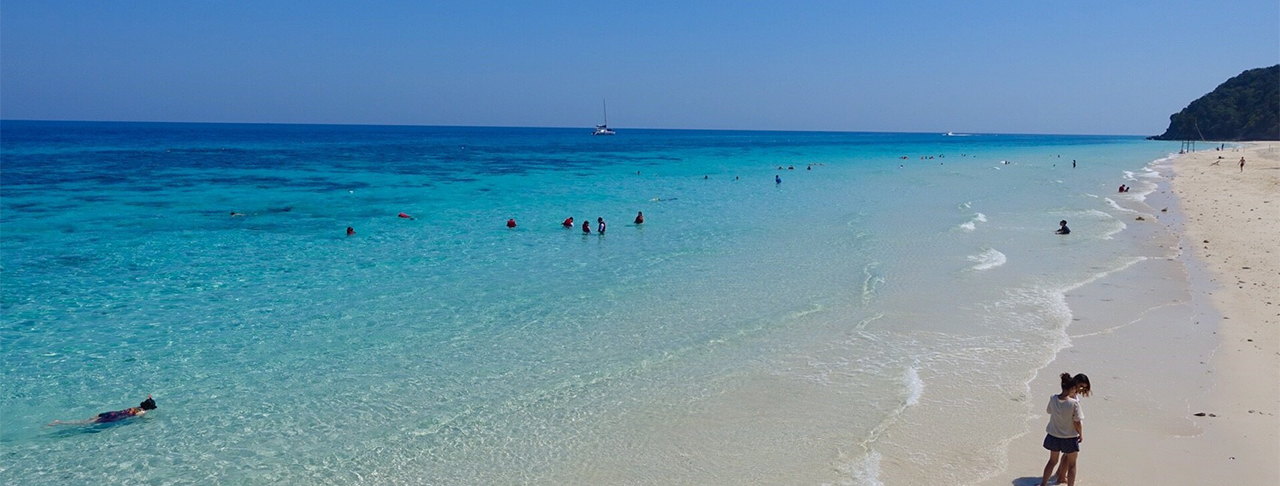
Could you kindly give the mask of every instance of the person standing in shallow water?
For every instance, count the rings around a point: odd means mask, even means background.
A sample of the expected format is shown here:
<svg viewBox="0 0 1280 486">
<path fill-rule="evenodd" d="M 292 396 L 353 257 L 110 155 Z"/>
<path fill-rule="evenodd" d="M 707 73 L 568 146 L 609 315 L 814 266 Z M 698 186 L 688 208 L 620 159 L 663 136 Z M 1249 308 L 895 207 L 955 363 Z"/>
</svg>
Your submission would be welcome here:
<svg viewBox="0 0 1280 486">
<path fill-rule="evenodd" d="M 590 234 L 591 232 L 589 220 L 584 220 L 581 227 L 584 234 Z"/>
<path fill-rule="evenodd" d="M 598 224 L 597 233 L 600 235 L 604 235 L 606 231 L 606 224 L 602 217 L 598 217 L 597 220 Z"/>
<path fill-rule="evenodd" d="M 633 223 L 637 225 L 645 223 L 644 222 L 644 217 L 642 212 L 638 212 L 638 213 Z"/>
<path fill-rule="evenodd" d="M 1069 486 L 1074 486 L 1077 468 L 1076 464 L 1080 446 L 1083 441 L 1083 415 L 1078 396 L 1089 396 L 1092 390 L 1087 375 L 1078 374 L 1073 377 L 1068 373 L 1062 373 L 1060 377 L 1062 393 L 1051 396 L 1045 412 L 1051 417 L 1046 428 L 1047 433 L 1042 446 L 1050 452 L 1050 457 L 1043 471 L 1041 486 L 1047 486 L 1050 476 L 1054 475 L 1054 467 L 1058 467 L 1056 475 L 1059 484 L 1065 483 Z"/>
</svg>

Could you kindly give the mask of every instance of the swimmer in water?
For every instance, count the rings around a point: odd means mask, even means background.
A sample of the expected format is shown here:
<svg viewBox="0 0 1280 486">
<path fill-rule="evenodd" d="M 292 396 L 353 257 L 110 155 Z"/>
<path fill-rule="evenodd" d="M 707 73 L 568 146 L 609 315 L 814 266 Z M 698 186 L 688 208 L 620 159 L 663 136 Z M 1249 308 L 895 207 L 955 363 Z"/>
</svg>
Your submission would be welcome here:
<svg viewBox="0 0 1280 486">
<path fill-rule="evenodd" d="M 506 224 L 507 228 L 514 228 L 517 226 L 516 222 L 513 218 L 509 218 Z"/>
<path fill-rule="evenodd" d="M 1065 235 L 1070 234 L 1071 230 L 1069 229 L 1065 220 L 1061 220 L 1060 223 L 1060 228 L 1054 234 Z"/>
<path fill-rule="evenodd" d="M 604 235 L 606 231 L 606 224 L 602 217 L 597 218 L 598 223 L 598 227 L 597 231 L 599 235 Z"/>
<path fill-rule="evenodd" d="M 568 217 L 562 224 L 562 226 L 566 228 L 572 228 L 574 225 L 574 218 L 572 217 Z"/>
<path fill-rule="evenodd" d="M 633 223 L 637 225 L 645 223 L 644 222 L 644 217 L 642 212 L 638 212 L 638 213 Z"/>
<path fill-rule="evenodd" d="M 100 423 L 108 423 L 115 422 L 130 418 L 144 415 L 147 411 L 157 409 L 156 403 L 149 394 L 147 399 L 140 403 L 138 407 L 133 407 L 122 410 L 105 412 L 91 418 L 81 421 L 67 422 L 56 420 L 48 425 L 80 425 Z"/>
<path fill-rule="evenodd" d="M 355 231 L 353 227 L 347 227 L 346 231 L 346 235 L 349 236 L 355 235 Z"/>
<path fill-rule="evenodd" d="M 582 224 L 582 230 L 584 234 L 590 234 L 591 232 L 589 221 L 585 220 L 584 220 Z"/>
<path fill-rule="evenodd" d="M 232 211 L 230 214 L 231 217 L 241 217 L 245 216 L 245 214 Z"/>
<path fill-rule="evenodd" d="M 411 220 L 415 220 L 415 218 L 401 211 L 398 215 L 399 218 L 409 219 Z"/>
</svg>

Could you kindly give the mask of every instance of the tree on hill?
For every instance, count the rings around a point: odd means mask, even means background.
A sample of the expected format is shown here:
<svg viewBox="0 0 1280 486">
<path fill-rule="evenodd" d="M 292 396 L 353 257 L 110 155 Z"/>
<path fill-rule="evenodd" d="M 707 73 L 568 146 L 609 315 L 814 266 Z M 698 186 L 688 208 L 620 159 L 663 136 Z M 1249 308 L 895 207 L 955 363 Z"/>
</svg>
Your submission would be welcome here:
<svg viewBox="0 0 1280 486">
<path fill-rule="evenodd" d="M 1149 138 L 1157 140 L 1206 140 L 1217 141 L 1280 140 L 1280 64 L 1270 67 L 1247 70 L 1223 83 L 1211 92 L 1190 103 L 1186 108 L 1170 116 L 1170 125 L 1162 135 Z"/>
</svg>

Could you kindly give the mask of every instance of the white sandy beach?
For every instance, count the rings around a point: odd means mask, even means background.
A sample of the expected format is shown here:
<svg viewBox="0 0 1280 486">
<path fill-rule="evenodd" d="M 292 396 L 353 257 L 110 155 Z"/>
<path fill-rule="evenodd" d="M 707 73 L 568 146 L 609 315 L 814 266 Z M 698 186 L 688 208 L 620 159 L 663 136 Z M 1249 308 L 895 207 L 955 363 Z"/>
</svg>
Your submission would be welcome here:
<svg viewBox="0 0 1280 486">
<path fill-rule="evenodd" d="M 1067 331 L 1072 342 L 1031 383 L 1031 410 L 1027 433 L 1009 443 L 1008 469 L 982 485 L 1035 485 L 1048 454 L 1041 447 L 1045 417 L 1041 402 L 1056 390 L 1056 374 L 1065 372 L 1090 374 L 1095 394 L 1083 400 L 1086 416 L 1077 485 L 1127 485 L 1280 484 L 1280 243 L 1280 144 L 1254 143 L 1238 149 L 1200 151 L 1173 159 L 1173 181 L 1165 180 L 1144 202 L 1153 209 L 1151 214 L 1136 213 L 1128 230 L 1149 241 L 1155 253 L 1121 272 L 1103 276 L 1067 295 L 1074 319 Z M 1239 157 L 1247 158 L 1243 173 L 1238 168 Z"/>
</svg>

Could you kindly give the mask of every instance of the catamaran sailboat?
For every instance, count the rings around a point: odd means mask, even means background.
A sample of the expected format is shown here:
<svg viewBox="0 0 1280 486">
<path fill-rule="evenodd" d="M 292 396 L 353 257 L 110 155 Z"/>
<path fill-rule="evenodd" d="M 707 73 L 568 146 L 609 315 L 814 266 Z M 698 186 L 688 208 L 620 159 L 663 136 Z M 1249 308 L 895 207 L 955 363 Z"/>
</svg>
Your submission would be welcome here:
<svg viewBox="0 0 1280 486">
<path fill-rule="evenodd" d="M 615 135 L 615 131 L 608 128 L 607 123 L 607 105 L 602 99 L 602 105 L 604 109 L 604 123 L 596 126 L 593 135 L 597 136 L 606 135 Z"/>
</svg>

